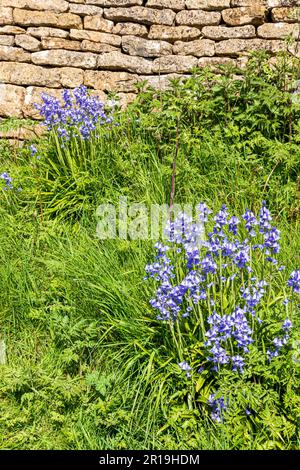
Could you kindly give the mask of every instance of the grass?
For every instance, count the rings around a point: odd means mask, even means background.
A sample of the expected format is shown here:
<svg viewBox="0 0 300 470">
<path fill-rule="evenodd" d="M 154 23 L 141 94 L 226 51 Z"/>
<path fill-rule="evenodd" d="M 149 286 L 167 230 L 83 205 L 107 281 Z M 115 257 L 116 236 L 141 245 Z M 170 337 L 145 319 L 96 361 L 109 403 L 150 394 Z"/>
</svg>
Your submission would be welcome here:
<svg viewBox="0 0 300 470">
<path fill-rule="evenodd" d="M 199 78 L 182 90 L 175 84 L 174 93 L 158 97 L 145 93 L 128 111 L 119 115 L 119 127 L 99 129 L 100 136 L 90 147 L 70 152 L 78 158 L 91 158 L 94 168 L 65 167 L 58 163 L 50 139 L 39 143 L 42 156 L 40 164 L 31 158 L 27 148 L 12 152 L 4 143 L 1 147 L 0 168 L 11 173 L 22 190 L 11 195 L 2 190 L 0 214 L 0 336 L 7 344 L 7 364 L 0 366 L 0 449 L 299 449 L 299 443 L 287 424 L 274 433 L 245 428 L 233 435 L 228 427 L 215 425 L 208 416 L 190 406 L 186 398 L 186 384 L 177 368 L 170 335 L 149 305 L 152 289 L 150 284 L 143 281 L 145 265 L 152 259 L 153 241 L 99 240 L 96 236 L 96 207 L 101 202 L 117 202 L 120 195 L 128 196 L 130 202 L 169 203 L 172 162 L 176 146 L 176 124 L 179 112 L 182 119 L 176 181 L 176 203 L 204 201 L 216 210 L 225 202 L 233 212 L 242 213 L 247 206 L 256 211 L 266 198 L 281 231 L 282 247 L 279 260 L 290 271 L 300 266 L 299 195 L 299 156 L 297 129 L 288 140 L 256 130 L 246 136 L 245 126 L 251 112 L 242 110 L 227 126 L 197 121 L 195 108 L 187 110 L 188 90 L 199 85 Z M 219 105 L 219 90 L 207 103 L 207 108 Z M 10 121 L 0 125 L 4 129 L 18 124 Z M 242 122 L 239 132 L 233 125 Z M 155 114 L 152 109 L 158 106 L 161 110 Z"/>
<path fill-rule="evenodd" d="M 174 409 L 170 415 L 166 407 L 167 422 L 158 407 L 160 394 L 164 395 L 163 402 L 169 403 L 170 384 L 164 382 L 167 378 L 163 364 L 153 378 L 155 361 L 162 355 L 168 363 L 167 353 L 161 350 L 159 337 L 165 330 L 154 318 L 147 301 L 150 295 L 142 281 L 147 255 L 144 248 L 138 247 L 134 250 L 129 246 L 114 243 L 102 245 L 84 230 L 75 234 L 59 227 L 40 228 L 34 242 L 26 233 L 14 232 L 6 219 L 1 234 L 2 258 L 1 263 L 1 332 L 6 341 L 8 364 L 1 367 L 1 448 L 14 449 L 150 449 L 177 448 L 224 449 L 233 448 L 232 440 L 223 435 L 213 437 L 204 429 L 193 431 L 193 423 L 197 418 L 193 413 Z M 294 253 L 299 253 L 300 244 L 299 231 L 295 228 L 283 226 L 282 238 L 288 243 L 282 257 L 292 269 L 295 264 Z M 258 435 L 253 442 L 234 444 L 239 448 L 262 448 Z M 187 424 L 192 429 L 180 432 L 181 426 Z M 149 385 L 153 391 L 149 398 Z"/>
</svg>

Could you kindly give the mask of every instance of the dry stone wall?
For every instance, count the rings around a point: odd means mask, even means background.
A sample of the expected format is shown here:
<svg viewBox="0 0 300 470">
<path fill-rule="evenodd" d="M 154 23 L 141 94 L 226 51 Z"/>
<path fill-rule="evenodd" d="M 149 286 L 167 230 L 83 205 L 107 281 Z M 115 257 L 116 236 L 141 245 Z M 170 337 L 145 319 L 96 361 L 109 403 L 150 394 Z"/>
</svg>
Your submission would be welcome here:
<svg viewBox="0 0 300 470">
<path fill-rule="evenodd" d="M 286 48 L 286 37 L 292 37 L 296 40 L 291 46 L 295 55 L 300 57 L 297 43 L 299 36 L 300 0 L 71 0 L 0 0 L 0 116 L 39 118 L 32 104 L 39 101 L 41 92 L 45 91 L 55 96 L 60 96 L 60 88 L 73 88 L 83 84 L 94 90 L 104 101 L 108 92 L 113 91 L 119 94 L 120 102 L 124 105 L 133 99 L 137 82 L 147 80 L 152 87 L 163 89 L 167 87 L 170 79 L 190 72 L 193 67 L 214 66 L 220 63 L 241 63 L 250 51 L 265 49 L 274 53 Z"/>
</svg>

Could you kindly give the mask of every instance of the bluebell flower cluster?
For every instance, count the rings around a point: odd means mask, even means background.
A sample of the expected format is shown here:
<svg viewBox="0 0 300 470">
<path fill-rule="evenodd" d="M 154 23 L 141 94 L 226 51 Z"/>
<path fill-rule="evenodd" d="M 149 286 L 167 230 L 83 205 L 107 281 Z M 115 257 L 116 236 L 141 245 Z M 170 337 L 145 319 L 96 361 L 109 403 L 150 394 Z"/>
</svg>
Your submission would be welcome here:
<svg viewBox="0 0 300 470">
<path fill-rule="evenodd" d="M 6 172 L 3 172 L 0 176 L 0 178 L 4 180 L 5 184 L 5 187 L 4 185 L 3 190 L 8 190 L 13 189 L 12 181 L 13 181 L 12 177 Z"/>
<path fill-rule="evenodd" d="M 213 219 L 215 221 L 215 225 L 213 229 L 214 233 L 218 233 L 223 235 L 222 228 L 227 225 L 228 210 L 226 206 L 227 205 L 223 205 L 221 209 L 216 215 Z"/>
<path fill-rule="evenodd" d="M 197 214 L 195 218 L 183 213 L 167 224 L 164 241 L 155 244 L 156 254 L 154 262 L 146 266 L 146 279 L 151 278 L 158 283 L 154 296 L 150 301 L 151 306 L 158 311 L 157 319 L 172 323 L 190 317 L 191 322 L 196 319 L 198 325 L 201 348 L 201 360 L 205 360 L 205 369 L 218 373 L 224 368 L 241 375 L 245 370 L 253 342 L 261 349 L 261 344 L 256 343 L 262 330 L 260 325 L 266 320 L 260 318 L 265 312 L 271 289 L 270 281 L 275 273 L 285 270 L 284 266 L 276 267 L 278 262 L 276 258 L 280 250 L 280 234 L 278 229 L 272 225 L 272 217 L 264 201 L 257 217 L 248 208 L 240 218 L 230 214 L 225 204 L 215 215 L 202 201 L 197 207 Z M 266 336 L 264 342 L 271 342 L 265 358 L 270 360 L 279 355 L 279 351 L 286 346 L 290 338 L 291 322 L 287 317 L 282 326 L 282 333 L 271 339 L 268 335 L 268 329 L 264 329 Z M 226 407 L 224 398 L 216 399 L 215 395 L 211 395 L 209 403 L 212 408 L 213 419 L 219 422 Z M 300 270 L 292 272 L 287 283 L 293 292 L 300 293 Z M 185 361 L 177 365 L 191 378 L 191 366 Z M 287 297 L 283 300 L 284 305 L 292 301 Z M 202 373 L 204 365 L 197 372 Z M 253 273 L 254 266 L 257 273 Z M 270 259 L 274 266 L 269 264 Z"/>
<path fill-rule="evenodd" d="M 209 221 L 209 215 L 212 214 L 212 210 L 209 209 L 205 203 L 202 202 L 198 204 L 197 209 L 198 220 L 202 223 L 205 223 Z"/>
<path fill-rule="evenodd" d="M 190 372 L 192 369 L 190 365 L 185 361 L 184 361 L 180 363 L 178 363 L 178 365 L 182 371 L 184 371 L 187 378 L 190 378 L 191 376 Z"/>
<path fill-rule="evenodd" d="M 37 152 L 37 150 L 36 146 L 32 144 L 33 145 L 30 145 L 29 149 L 31 153 L 32 156 L 35 156 Z"/>
<path fill-rule="evenodd" d="M 275 227 L 271 227 L 270 230 L 264 233 L 264 245 L 263 245 L 267 254 L 273 253 L 275 254 L 279 253 L 280 247 L 279 245 L 280 233 Z"/>
<path fill-rule="evenodd" d="M 291 287 L 294 292 L 299 293 L 300 293 L 300 270 L 297 270 L 292 272 L 288 281 L 288 286 Z"/>
<path fill-rule="evenodd" d="M 254 309 L 261 301 L 261 300 L 266 292 L 266 291 L 265 287 L 269 284 L 265 281 L 263 280 L 257 282 L 249 287 L 241 287 L 240 292 L 241 290 L 242 298 L 245 299 L 248 310 L 252 315 L 255 315 L 255 309 Z"/>
<path fill-rule="evenodd" d="M 71 91 L 67 89 L 62 91 L 62 105 L 59 99 L 44 93 L 42 95 L 43 102 L 41 105 L 35 104 L 36 108 L 44 119 L 44 123 L 49 130 L 56 130 L 60 138 L 64 140 L 69 140 L 71 136 L 78 137 L 85 139 L 89 139 L 98 126 L 112 122 L 112 117 L 107 115 L 105 111 L 104 104 L 95 96 L 91 96 L 85 86 L 81 86 Z"/>
<path fill-rule="evenodd" d="M 247 275 L 252 272 L 251 261 L 251 253 L 256 250 L 261 251 L 268 260 L 270 253 L 276 255 L 279 251 L 279 231 L 270 224 L 271 216 L 264 202 L 257 220 L 252 212 L 247 209 L 242 217 L 244 225 L 237 216 L 229 216 L 227 208 L 224 204 L 214 217 L 205 203 L 200 203 L 197 208 L 197 220 L 186 214 L 180 214 L 175 221 L 169 221 L 166 230 L 166 242 L 155 246 L 158 252 L 154 263 L 146 266 L 147 277 L 152 277 L 161 284 L 158 288 L 155 297 L 150 301 L 151 305 L 159 311 L 158 319 L 175 321 L 178 316 L 190 316 L 187 308 L 190 303 L 194 304 L 208 300 L 213 306 L 214 302 L 210 295 L 210 286 L 219 286 L 221 282 L 225 285 L 228 279 L 233 282 L 240 278 L 240 272 L 244 271 Z M 266 281 L 262 280 L 257 283 L 252 283 L 242 286 L 241 295 L 252 314 L 255 315 L 254 308 L 258 306 L 265 292 Z M 184 256 L 186 263 L 186 274 L 179 284 L 174 285 L 175 269 L 172 263 L 171 256 L 175 248 L 176 253 Z M 261 237 L 258 243 L 252 244 L 247 237 L 239 237 L 238 226 L 242 229 L 242 225 L 251 236 L 251 240 L 256 235 Z M 212 231 L 204 238 L 205 227 L 211 216 L 213 223 Z M 220 273 L 220 256 L 222 260 L 223 273 Z M 259 225 L 259 231 L 255 230 Z M 171 255 L 167 255 L 168 251 Z"/>
<path fill-rule="evenodd" d="M 255 227 L 258 225 L 258 222 L 253 212 L 248 209 L 246 209 L 245 214 L 242 216 L 245 222 L 245 226 L 249 233 L 251 237 L 255 237 L 256 233 Z"/>
<path fill-rule="evenodd" d="M 229 221 L 228 223 L 228 227 L 229 231 L 233 233 L 235 235 L 237 235 L 238 225 L 240 222 L 240 221 L 237 216 L 232 216 Z"/>
<path fill-rule="evenodd" d="M 237 307 L 231 315 L 220 315 L 215 312 L 209 316 L 207 321 L 211 328 L 206 333 L 207 340 L 204 345 L 210 347 L 209 351 L 210 355 L 206 358 L 213 363 L 213 370 L 218 372 L 221 365 L 231 363 L 232 365 L 232 370 L 236 372 L 243 372 L 245 362 L 244 357 L 240 354 L 249 352 L 249 345 L 253 342 L 252 333 L 253 333 L 248 323 L 246 315 L 247 310 L 244 308 Z M 235 341 L 239 353 L 236 355 L 230 356 L 230 347 L 233 341 Z"/>
<path fill-rule="evenodd" d="M 280 349 L 282 349 L 287 344 L 290 337 L 290 331 L 292 327 L 292 323 L 290 319 L 286 318 L 282 325 L 283 334 L 279 337 L 275 337 L 273 341 L 273 348 L 267 350 L 267 355 L 270 362 L 273 357 L 277 357 L 279 355 Z"/>
<path fill-rule="evenodd" d="M 260 209 L 259 216 L 259 223 L 260 233 L 267 233 L 272 228 L 270 223 L 272 220 L 271 214 L 269 210 L 267 209 L 265 200 L 262 203 L 262 208 Z"/>
<path fill-rule="evenodd" d="M 225 402 L 225 400 L 224 396 L 222 396 L 218 398 L 216 398 L 216 394 L 211 394 L 207 402 L 208 404 L 212 409 L 211 416 L 212 420 L 217 421 L 215 422 L 221 423 L 223 420 L 223 415 L 226 410 L 228 407 L 228 403 Z"/>
<path fill-rule="evenodd" d="M 32 157 L 36 157 L 37 161 L 38 160 L 41 158 L 40 155 L 37 155 L 38 151 L 36 146 L 33 144 L 29 146 L 29 149 Z"/>
</svg>

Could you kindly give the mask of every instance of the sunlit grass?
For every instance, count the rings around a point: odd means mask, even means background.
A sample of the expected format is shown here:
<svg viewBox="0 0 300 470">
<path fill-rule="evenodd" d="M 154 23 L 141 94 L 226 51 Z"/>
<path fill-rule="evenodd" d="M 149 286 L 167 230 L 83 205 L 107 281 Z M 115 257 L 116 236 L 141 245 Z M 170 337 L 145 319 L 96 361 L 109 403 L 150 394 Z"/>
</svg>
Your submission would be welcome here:
<svg viewBox="0 0 300 470">
<path fill-rule="evenodd" d="M 129 202 L 143 202 L 149 209 L 152 204 L 169 203 L 172 165 L 176 144 L 176 125 L 179 112 L 182 120 L 177 168 L 175 202 L 195 204 L 203 200 L 215 211 L 225 202 L 231 211 L 241 215 L 247 206 L 257 212 L 263 199 L 267 200 L 276 224 L 281 231 L 281 252 L 278 260 L 290 271 L 300 267 L 299 192 L 299 155 L 297 119 L 290 141 L 273 136 L 285 119 L 261 114 L 261 135 L 257 129 L 252 134 L 248 127 L 252 112 L 252 126 L 260 126 L 255 115 L 259 95 L 254 88 L 255 104 L 246 113 L 242 108 L 229 116 L 227 126 L 222 91 L 215 90 L 215 95 L 191 102 L 190 91 L 199 91 L 203 77 L 190 82 L 183 90 L 178 88 L 161 96 L 145 95 L 129 110 L 116 116 L 119 126 L 101 128 L 92 143 L 72 142 L 70 148 L 59 148 L 60 143 L 45 139 L 37 143 L 41 160 L 34 159 L 27 149 L 13 150 L 5 143 L 0 145 L 0 171 L 9 171 L 21 192 L 0 193 L 0 339 L 6 340 L 7 364 L 0 367 L 0 449 L 246 449 L 299 448 L 299 443 L 282 436 L 268 441 L 263 428 L 259 434 L 245 428 L 233 438 L 227 428 L 214 426 L 209 417 L 190 406 L 184 391 L 184 379 L 178 368 L 170 334 L 165 325 L 158 321 L 149 304 L 152 293 L 151 284 L 143 282 L 145 265 L 153 259 L 153 241 L 99 240 L 96 235 L 96 207 L 103 202 L 118 204 L 120 196 L 127 196 Z M 24 124 L 17 119 L 0 122 L 0 130 L 15 129 Z M 261 83 L 261 107 L 265 110 L 266 93 Z M 221 112 L 210 125 L 209 120 L 217 108 Z M 80 171 L 75 168 L 73 160 L 80 161 Z M 256 72 L 252 71 L 253 82 L 257 88 Z M 227 100 L 236 99 L 235 89 Z"/>
</svg>

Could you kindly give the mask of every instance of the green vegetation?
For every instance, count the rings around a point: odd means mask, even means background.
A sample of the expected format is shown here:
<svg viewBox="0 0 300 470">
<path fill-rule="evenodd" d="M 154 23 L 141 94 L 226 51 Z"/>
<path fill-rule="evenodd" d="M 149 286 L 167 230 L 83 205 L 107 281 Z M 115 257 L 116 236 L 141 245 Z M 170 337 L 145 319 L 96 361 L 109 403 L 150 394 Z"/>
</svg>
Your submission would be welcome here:
<svg viewBox="0 0 300 470">
<path fill-rule="evenodd" d="M 17 130 L 25 126 L 30 126 L 36 123 L 35 121 L 28 119 L 8 118 L 10 119 L 4 119 L 0 120 L 0 132 L 4 132 L 8 131 Z"/>
<path fill-rule="evenodd" d="M 153 283 L 144 281 L 145 265 L 153 260 L 153 240 L 99 240 L 96 235 L 96 207 L 104 202 L 118 204 L 119 196 L 128 196 L 128 202 L 141 202 L 147 205 L 170 203 L 174 162 L 176 157 L 175 202 L 196 204 L 203 200 L 215 213 L 225 203 L 231 213 L 242 214 L 247 207 L 257 214 L 264 199 L 281 234 L 281 250 L 278 256 L 279 264 L 285 265 L 288 273 L 300 267 L 299 203 L 300 199 L 300 104 L 294 86 L 300 75 L 299 65 L 283 53 L 276 66 L 268 64 L 268 55 L 254 56 L 244 71 L 221 67 L 219 75 L 206 70 L 197 70 L 183 85 L 175 81 L 169 91 L 160 93 L 143 88 L 137 100 L 125 111 L 115 110 L 112 122 L 99 127 L 88 140 L 73 137 L 64 143 L 54 130 L 42 140 L 33 142 L 38 151 L 32 155 L 29 148 L 12 149 L 4 141 L 0 142 L 0 173 L 7 172 L 12 179 L 13 189 L 0 191 L 0 338 L 6 342 L 7 363 L 0 366 L 0 449 L 300 449 L 300 397 L 300 331 L 299 308 L 293 313 L 293 342 L 287 353 L 262 373 L 273 389 L 269 394 L 262 386 L 259 391 L 241 375 L 238 384 L 232 382 L 232 375 L 224 373 L 224 393 L 233 394 L 238 404 L 243 398 L 243 386 L 255 411 L 249 419 L 234 408 L 221 425 L 211 420 L 208 405 L 192 405 L 189 398 L 194 384 L 179 370 L 177 352 L 166 324 L 156 319 L 157 312 L 148 303 L 154 292 Z M 1 124 L 1 129 L 10 128 L 8 121 Z"/>
</svg>

